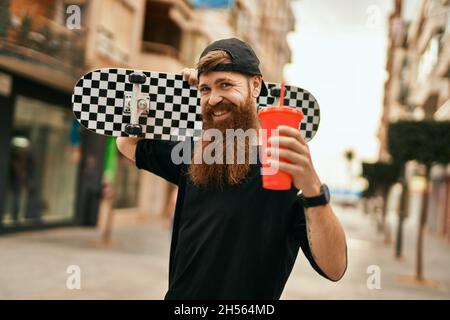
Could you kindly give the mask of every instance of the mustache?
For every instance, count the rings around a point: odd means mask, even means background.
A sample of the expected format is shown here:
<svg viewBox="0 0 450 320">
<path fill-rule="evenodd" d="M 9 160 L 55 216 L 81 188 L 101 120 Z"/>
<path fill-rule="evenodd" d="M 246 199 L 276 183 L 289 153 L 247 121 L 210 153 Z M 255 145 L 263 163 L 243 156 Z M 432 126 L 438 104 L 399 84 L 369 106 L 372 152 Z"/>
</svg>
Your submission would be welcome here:
<svg viewBox="0 0 450 320">
<path fill-rule="evenodd" d="M 212 118 L 212 116 L 213 112 L 218 111 L 232 111 L 232 112 L 237 110 L 237 106 L 235 104 L 229 103 L 222 103 L 212 106 L 208 104 L 206 105 L 202 111 L 203 115 L 209 117 L 207 118 Z"/>
</svg>

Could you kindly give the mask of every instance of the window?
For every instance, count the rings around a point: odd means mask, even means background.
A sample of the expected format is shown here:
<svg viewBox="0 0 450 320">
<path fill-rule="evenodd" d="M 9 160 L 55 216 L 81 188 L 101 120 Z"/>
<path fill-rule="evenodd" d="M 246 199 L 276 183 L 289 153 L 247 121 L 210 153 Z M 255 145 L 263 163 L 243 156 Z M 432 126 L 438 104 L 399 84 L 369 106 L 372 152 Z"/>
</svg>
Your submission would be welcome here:
<svg viewBox="0 0 450 320">
<path fill-rule="evenodd" d="M 70 145 L 70 129 L 73 121 L 71 111 L 58 106 L 48 104 L 34 99 L 18 96 L 16 100 L 10 163 L 7 192 L 6 211 L 3 217 L 5 225 L 55 221 L 67 221 L 72 219 L 74 215 L 76 188 L 76 180 L 79 161 L 78 149 Z"/>
<path fill-rule="evenodd" d="M 422 55 L 420 59 L 419 65 L 418 76 L 418 82 L 424 82 L 430 74 L 438 61 L 441 33 L 438 33 L 432 37 L 428 44 L 427 48 Z"/>
<path fill-rule="evenodd" d="M 143 36 L 143 41 L 148 44 L 143 47 L 148 51 L 173 55 L 177 55 L 177 53 L 180 49 L 182 32 L 180 28 L 170 17 L 170 11 L 173 7 L 171 4 L 157 1 L 147 1 L 145 21 Z"/>
</svg>

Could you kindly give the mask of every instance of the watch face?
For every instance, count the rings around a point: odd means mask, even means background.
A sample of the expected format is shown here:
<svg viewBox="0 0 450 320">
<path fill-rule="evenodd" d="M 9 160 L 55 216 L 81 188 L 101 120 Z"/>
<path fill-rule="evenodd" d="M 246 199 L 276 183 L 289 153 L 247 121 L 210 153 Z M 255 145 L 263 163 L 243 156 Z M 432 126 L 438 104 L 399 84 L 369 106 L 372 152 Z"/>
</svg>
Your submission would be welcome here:
<svg viewBox="0 0 450 320">
<path fill-rule="evenodd" d="M 323 189 L 324 197 L 325 197 L 327 204 L 330 200 L 330 194 L 328 186 L 325 184 L 323 184 Z"/>
</svg>

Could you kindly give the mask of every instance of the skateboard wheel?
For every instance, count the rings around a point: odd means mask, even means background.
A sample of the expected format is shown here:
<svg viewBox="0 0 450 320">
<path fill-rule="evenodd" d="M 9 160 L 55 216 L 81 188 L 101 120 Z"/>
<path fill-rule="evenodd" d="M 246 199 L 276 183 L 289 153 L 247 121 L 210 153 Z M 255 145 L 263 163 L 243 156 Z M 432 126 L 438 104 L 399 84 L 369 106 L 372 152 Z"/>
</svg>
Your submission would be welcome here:
<svg viewBox="0 0 450 320">
<path fill-rule="evenodd" d="M 280 88 L 276 87 L 274 87 L 270 89 L 270 92 L 271 96 L 276 97 L 280 97 L 281 92 Z"/>
<path fill-rule="evenodd" d="M 134 84 L 144 84 L 146 82 L 146 78 L 145 74 L 139 72 L 135 72 L 129 75 L 129 81 Z"/>
<path fill-rule="evenodd" d="M 142 127 L 140 125 L 136 124 L 127 124 L 125 128 L 125 133 L 127 133 L 129 135 L 141 135 L 142 133 Z"/>
</svg>

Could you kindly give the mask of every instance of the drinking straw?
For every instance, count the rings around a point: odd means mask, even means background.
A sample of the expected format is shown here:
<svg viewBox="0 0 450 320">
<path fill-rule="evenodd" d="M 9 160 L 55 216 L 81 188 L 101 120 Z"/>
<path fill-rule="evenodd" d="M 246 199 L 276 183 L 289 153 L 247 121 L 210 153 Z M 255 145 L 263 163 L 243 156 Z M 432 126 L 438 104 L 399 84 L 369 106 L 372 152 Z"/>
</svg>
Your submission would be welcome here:
<svg viewBox="0 0 450 320">
<path fill-rule="evenodd" d="M 284 95 L 285 87 L 285 83 L 284 80 L 281 84 L 280 100 L 280 107 L 283 107 L 284 105 Z"/>
</svg>

